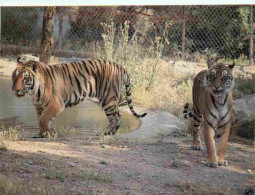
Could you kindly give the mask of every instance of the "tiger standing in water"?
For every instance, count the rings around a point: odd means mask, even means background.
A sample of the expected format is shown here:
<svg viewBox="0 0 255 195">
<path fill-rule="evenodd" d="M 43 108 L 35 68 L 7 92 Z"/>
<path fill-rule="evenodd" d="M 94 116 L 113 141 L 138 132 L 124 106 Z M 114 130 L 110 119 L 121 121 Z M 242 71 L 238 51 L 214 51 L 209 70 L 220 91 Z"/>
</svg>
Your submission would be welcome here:
<svg viewBox="0 0 255 195">
<path fill-rule="evenodd" d="M 210 167 L 215 167 L 225 165 L 226 167 L 227 163 L 225 159 L 225 153 L 233 117 L 233 105 L 232 90 L 234 86 L 234 81 L 232 73 L 235 64 L 229 65 L 225 65 L 221 63 L 217 63 L 210 66 L 208 64 L 208 70 L 204 70 L 200 72 L 195 76 L 193 86 L 192 92 L 193 106 L 191 110 L 189 108 L 189 104 L 185 105 L 183 113 L 185 118 L 192 118 L 189 128 L 193 134 L 193 149 L 198 150 L 203 150 L 201 143 L 199 132 L 200 128 L 202 127 L 204 135 L 204 139 L 206 147 L 207 157 L 207 161 L 206 165 Z M 215 138 L 222 138 L 219 146 L 218 151 L 216 151 Z"/>
<path fill-rule="evenodd" d="M 121 123 L 121 116 L 119 112 L 119 105 L 121 90 L 124 84 L 126 88 L 127 102 L 130 109 L 134 116 L 139 117 L 144 117 L 146 113 L 140 115 L 135 112 L 132 105 L 130 79 L 125 69 L 121 66 L 109 61 L 99 60 L 88 60 L 69 63 L 65 63 L 53 65 L 47 65 L 43 63 L 35 61 L 24 61 L 21 56 L 17 60 L 17 67 L 14 71 L 12 77 L 13 84 L 12 89 L 17 97 L 22 97 L 27 93 L 32 96 L 32 100 L 37 112 L 39 123 L 40 133 L 34 137 L 47 137 L 54 136 L 55 132 L 51 127 L 51 124 L 54 120 L 66 107 L 70 107 L 79 103 L 86 98 L 97 98 L 105 113 L 109 121 L 109 131 L 105 133 L 106 135 L 115 134 L 117 131 Z"/>
</svg>

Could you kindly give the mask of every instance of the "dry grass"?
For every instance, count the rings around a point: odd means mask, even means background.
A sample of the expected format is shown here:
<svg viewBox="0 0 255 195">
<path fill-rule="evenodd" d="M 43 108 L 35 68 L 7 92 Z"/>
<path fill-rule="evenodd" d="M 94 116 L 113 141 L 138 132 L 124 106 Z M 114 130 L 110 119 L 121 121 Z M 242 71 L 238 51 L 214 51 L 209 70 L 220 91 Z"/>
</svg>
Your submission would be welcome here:
<svg viewBox="0 0 255 195">
<path fill-rule="evenodd" d="M 145 107 L 149 107 L 167 111 L 175 115 L 180 117 L 184 106 L 186 102 L 192 102 L 192 79 L 193 75 L 186 73 L 182 73 L 176 70 L 168 63 L 161 61 L 160 65 L 159 74 L 157 78 L 156 85 L 151 87 L 147 90 L 143 87 L 137 88 L 133 93 L 133 98 L 135 102 L 144 105 Z"/>
<path fill-rule="evenodd" d="M 67 137 L 71 135 L 77 134 L 79 131 L 74 128 L 66 127 L 62 126 L 58 126 L 53 128 L 55 129 L 57 136 L 55 137 L 65 137 L 65 136 Z"/>
<path fill-rule="evenodd" d="M 18 180 L 12 181 L 4 175 L 0 174 L 0 194 L 3 195 L 10 195 L 21 194 L 22 191 L 20 182 Z"/>
<path fill-rule="evenodd" d="M 7 149 L 5 142 L 8 140 L 9 141 L 15 141 L 19 139 L 20 137 L 20 131 L 19 127 L 7 127 L 2 123 L 4 122 L 0 121 L 0 151 L 6 151 Z"/>
<path fill-rule="evenodd" d="M 113 172 L 109 175 L 98 172 L 99 171 L 85 170 L 87 171 L 82 171 L 81 174 L 82 178 L 86 180 L 87 181 L 92 180 L 96 181 L 100 183 L 112 183 L 114 179 L 114 174 Z"/>
</svg>

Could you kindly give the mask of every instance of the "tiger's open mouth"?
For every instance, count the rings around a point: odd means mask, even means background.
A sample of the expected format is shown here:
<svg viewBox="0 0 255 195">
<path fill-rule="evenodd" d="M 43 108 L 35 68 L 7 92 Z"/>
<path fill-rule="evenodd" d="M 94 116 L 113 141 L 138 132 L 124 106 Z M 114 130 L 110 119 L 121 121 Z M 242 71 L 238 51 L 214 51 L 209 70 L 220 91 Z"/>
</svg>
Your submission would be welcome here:
<svg viewBox="0 0 255 195">
<path fill-rule="evenodd" d="M 22 97 L 26 95 L 24 94 L 20 94 L 16 93 L 15 95 L 18 97 Z"/>
<path fill-rule="evenodd" d="M 15 94 L 17 97 L 21 97 L 25 96 L 25 91 L 20 91 L 22 92 L 18 91 L 20 92 L 15 92 Z"/>
</svg>

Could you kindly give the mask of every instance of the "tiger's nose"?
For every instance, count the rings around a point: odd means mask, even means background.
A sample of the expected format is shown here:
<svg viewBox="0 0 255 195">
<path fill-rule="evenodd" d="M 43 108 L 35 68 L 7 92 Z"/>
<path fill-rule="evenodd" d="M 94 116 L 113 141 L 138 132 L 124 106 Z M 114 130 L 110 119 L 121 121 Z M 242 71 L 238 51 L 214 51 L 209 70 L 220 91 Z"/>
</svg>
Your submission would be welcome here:
<svg viewBox="0 0 255 195">
<path fill-rule="evenodd" d="M 214 90 L 218 90 L 216 91 L 221 90 L 222 90 L 222 89 L 221 85 L 220 87 L 217 87 L 213 86 Z"/>
</svg>

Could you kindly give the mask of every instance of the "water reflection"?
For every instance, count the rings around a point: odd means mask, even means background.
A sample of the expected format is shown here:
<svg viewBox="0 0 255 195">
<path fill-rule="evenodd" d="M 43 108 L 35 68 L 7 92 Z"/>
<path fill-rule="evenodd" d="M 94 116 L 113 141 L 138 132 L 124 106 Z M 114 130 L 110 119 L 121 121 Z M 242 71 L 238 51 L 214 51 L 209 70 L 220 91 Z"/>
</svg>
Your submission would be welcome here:
<svg viewBox="0 0 255 195">
<path fill-rule="evenodd" d="M 24 126 L 38 126 L 38 121 L 36 112 L 34 107 L 31 101 L 31 97 L 28 95 L 22 98 L 17 98 L 11 90 L 12 83 L 10 78 L 0 77 L 0 120 L 2 119 L 14 117 L 17 123 L 22 122 Z M 59 115 L 52 125 L 55 126 L 74 127 L 79 128 L 86 130 L 96 129 L 97 130 L 105 130 L 108 124 L 109 124 L 106 117 L 104 112 L 101 107 L 96 103 L 88 100 L 70 108 L 66 108 L 64 112 Z M 136 129 L 139 125 L 139 121 L 134 116 L 129 113 L 121 112 L 122 116 L 122 124 L 118 132 L 118 133 L 122 133 Z"/>
</svg>

